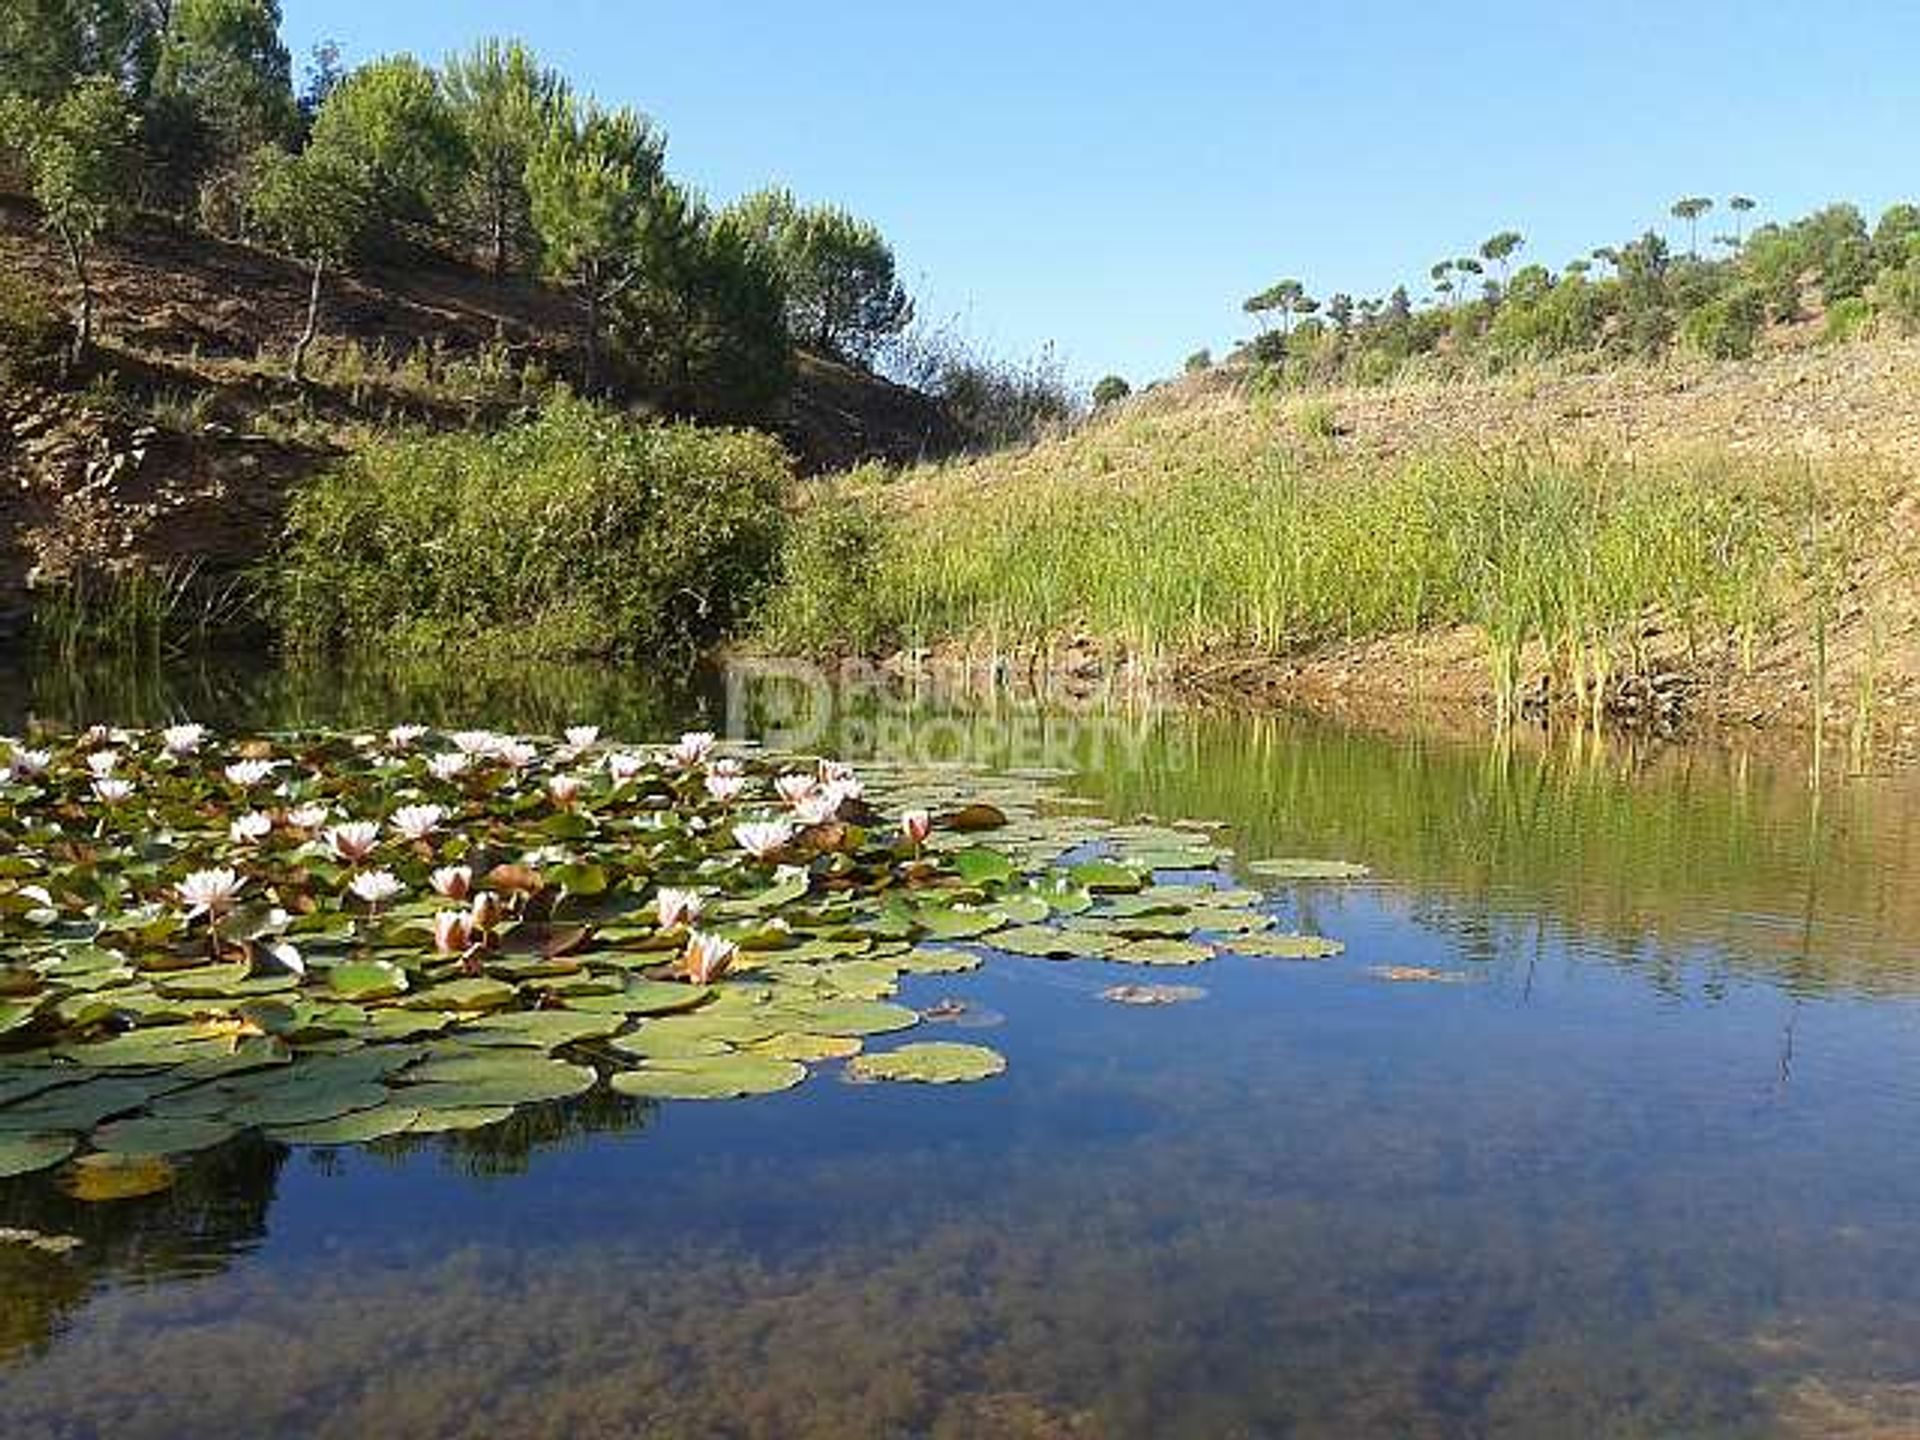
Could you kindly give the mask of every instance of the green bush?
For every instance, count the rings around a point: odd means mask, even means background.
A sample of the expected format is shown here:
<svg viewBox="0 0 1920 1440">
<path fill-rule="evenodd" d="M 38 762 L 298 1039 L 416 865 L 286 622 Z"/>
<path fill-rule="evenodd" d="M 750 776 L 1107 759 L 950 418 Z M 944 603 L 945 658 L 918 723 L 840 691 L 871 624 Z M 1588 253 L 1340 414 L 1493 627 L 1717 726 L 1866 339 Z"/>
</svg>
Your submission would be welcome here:
<svg viewBox="0 0 1920 1440">
<path fill-rule="evenodd" d="M 58 367 L 67 336 L 67 324 L 42 291 L 25 276 L 0 271 L 0 381 L 18 381 L 42 378 Z"/>
<path fill-rule="evenodd" d="M 1742 359 L 1751 357 L 1765 312 L 1765 304 L 1759 292 L 1752 287 L 1741 287 L 1707 302 L 1687 314 L 1681 328 L 1682 338 L 1696 352 L 1716 359 Z"/>
<path fill-rule="evenodd" d="M 1823 337 L 1828 342 L 1844 342 L 1860 337 L 1871 325 L 1874 319 L 1873 304 L 1865 296 L 1851 296 L 1833 302 L 1827 309 L 1824 320 Z"/>
<path fill-rule="evenodd" d="M 889 546 L 889 529 L 877 505 L 855 488 L 868 472 L 857 472 L 830 489 L 816 490 L 791 522 L 781 561 L 779 585 L 769 595 L 755 638 L 769 649 L 800 655 L 869 654 L 885 649 L 896 637 L 894 620 L 886 610 L 887 591 L 879 583 Z"/>
<path fill-rule="evenodd" d="M 1904 265 L 1884 271 L 1876 281 L 1873 292 L 1874 308 L 1905 333 L 1920 331 L 1920 256 L 1907 261 Z"/>
<path fill-rule="evenodd" d="M 777 442 L 756 433 L 636 424 L 579 400 L 562 398 L 526 424 L 496 434 L 406 435 L 377 440 L 296 496 L 273 592 L 276 623 L 290 646 L 378 653 L 481 645 L 494 654 L 658 655 L 662 650 L 695 650 L 731 633 L 752 610 L 778 562 L 791 471 Z"/>
</svg>

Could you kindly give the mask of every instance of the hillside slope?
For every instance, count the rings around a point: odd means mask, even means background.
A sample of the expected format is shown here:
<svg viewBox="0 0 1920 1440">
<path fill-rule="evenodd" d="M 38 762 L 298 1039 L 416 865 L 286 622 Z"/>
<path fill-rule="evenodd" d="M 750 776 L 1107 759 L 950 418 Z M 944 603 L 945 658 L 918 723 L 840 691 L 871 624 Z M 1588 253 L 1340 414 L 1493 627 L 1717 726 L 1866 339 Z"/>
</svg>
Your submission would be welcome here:
<svg viewBox="0 0 1920 1440">
<path fill-rule="evenodd" d="M 1268 395 L 1225 367 L 1117 404 L 1074 434 L 1019 452 L 917 468 L 868 495 L 895 537 L 865 595 L 875 632 L 936 662 L 1015 664 L 1095 680 L 1172 679 L 1207 694 L 1302 699 L 1356 709 L 1426 699 L 1546 712 L 1605 691 L 1605 709 L 1667 728 L 1687 718 L 1885 733 L 1911 748 L 1920 730 L 1920 341 L 1877 341 L 1781 353 L 1762 360 Z"/>
</svg>

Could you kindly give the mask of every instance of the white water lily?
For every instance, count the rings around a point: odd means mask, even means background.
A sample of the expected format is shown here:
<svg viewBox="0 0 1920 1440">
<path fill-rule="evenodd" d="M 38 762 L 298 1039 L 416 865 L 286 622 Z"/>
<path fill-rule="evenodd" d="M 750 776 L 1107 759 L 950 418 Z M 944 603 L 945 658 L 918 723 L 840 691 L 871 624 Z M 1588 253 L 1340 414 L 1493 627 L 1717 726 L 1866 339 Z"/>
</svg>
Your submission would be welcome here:
<svg viewBox="0 0 1920 1440">
<path fill-rule="evenodd" d="M 385 737 L 390 747 L 402 750 L 411 748 L 415 743 L 429 733 L 426 726 L 415 724 L 398 724 L 389 729 Z"/>
<path fill-rule="evenodd" d="M 406 887 L 388 870 L 374 870 L 356 874 L 349 886 L 353 894 L 372 907 L 376 907 L 404 893 Z"/>
<path fill-rule="evenodd" d="M 641 773 L 646 767 L 645 757 L 634 752 L 617 752 L 607 757 L 606 764 L 608 771 L 617 783 L 624 783 Z"/>
<path fill-rule="evenodd" d="M 820 784 L 813 776 L 799 773 L 789 773 L 778 776 L 774 782 L 775 791 L 787 805 L 795 806 L 815 793 Z"/>
<path fill-rule="evenodd" d="M 357 863 L 371 854 L 379 841 L 379 826 L 373 822 L 345 822 L 326 831 L 323 838 L 336 857 L 349 863 Z"/>
<path fill-rule="evenodd" d="M 694 932 L 689 939 L 682 963 L 684 972 L 691 983 L 705 985 L 721 978 L 731 966 L 738 953 L 738 947 L 734 942 L 706 932 Z"/>
<path fill-rule="evenodd" d="M 434 778 L 447 783 L 457 779 L 467 771 L 472 761 L 468 754 L 460 752 L 449 752 L 432 756 L 428 762 L 428 771 Z"/>
<path fill-rule="evenodd" d="M 253 844 L 266 837 L 274 827 L 271 815 L 256 811 L 239 816 L 231 823 L 229 831 L 231 839 L 237 844 Z"/>
<path fill-rule="evenodd" d="M 471 892 L 473 874 L 469 867 L 462 865 L 437 868 L 429 878 L 429 885 L 435 893 L 445 898 L 458 901 L 466 899 Z"/>
<path fill-rule="evenodd" d="M 505 916 L 504 906 L 499 897 L 491 892 L 483 892 L 474 897 L 470 912 L 475 931 L 482 935 L 489 935 Z"/>
<path fill-rule="evenodd" d="M 439 828 L 446 815 L 444 808 L 437 805 L 425 804 L 405 806 L 395 811 L 390 822 L 395 831 L 409 841 L 422 841 Z"/>
<path fill-rule="evenodd" d="M 496 754 L 505 742 L 505 738 L 494 732 L 486 730 L 467 730 L 454 733 L 449 737 L 458 751 L 471 757 L 490 757 Z"/>
<path fill-rule="evenodd" d="M 925 843 L 931 833 L 932 821 L 930 813 L 922 808 L 905 812 L 901 817 L 900 826 L 903 836 L 917 849 Z"/>
<path fill-rule="evenodd" d="M 659 925 L 666 930 L 692 923 L 698 919 L 704 907 L 704 901 L 700 894 L 692 890 L 663 887 L 656 894 L 656 911 Z"/>
<path fill-rule="evenodd" d="M 740 796 L 746 786 L 746 780 L 743 775 L 735 774 L 709 773 L 704 780 L 705 787 L 710 797 L 721 803 L 729 803 Z"/>
<path fill-rule="evenodd" d="M 268 953 L 285 969 L 298 977 L 304 978 L 307 972 L 307 967 L 302 953 L 292 942 L 282 940 L 268 942 L 265 947 Z"/>
<path fill-rule="evenodd" d="M 538 748 L 531 743 L 517 740 L 504 740 L 494 751 L 494 757 L 511 768 L 517 770 L 524 769 L 534 764 L 538 758 Z"/>
<path fill-rule="evenodd" d="M 188 908 L 186 918 L 190 921 L 204 915 L 217 918 L 231 911 L 246 881 L 229 867 L 193 872 L 176 886 L 176 895 Z"/>
<path fill-rule="evenodd" d="M 832 791 L 823 789 L 804 796 L 793 807 L 791 812 L 794 822 L 803 827 L 809 827 L 827 824 L 836 817 L 840 803 L 839 797 Z"/>
<path fill-rule="evenodd" d="M 784 849 L 794 838 L 793 827 L 784 821 L 749 822 L 734 827 L 733 834 L 740 846 L 757 859 L 766 859 Z"/>
<path fill-rule="evenodd" d="M 315 804 L 307 804 L 286 811 L 286 823 L 293 828 L 310 831 L 319 829 L 330 817 L 330 811 L 327 806 Z"/>
<path fill-rule="evenodd" d="M 692 768 L 700 764 L 709 757 L 717 741 L 715 734 L 707 731 L 691 731 L 683 734 L 670 752 L 670 758 L 674 764 L 683 769 Z"/>
<path fill-rule="evenodd" d="M 600 727 L 589 725 L 568 727 L 563 734 L 567 743 L 574 751 L 581 751 L 590 748 L 598 741 L 600 734 Z"/>
<path fill-rule="evenodd" d="M 53 757 L 50 751 L 15 747 L 11 753 L 9 768 L 14 777 L 25 779 L 37 777 L 44 774 L 51 765 Z"/>
<path fill-rule="evenodd" d="M 244 788 L 256 787 L 270 779 L 283 762 L 276 760 L 250 759 L 229 764 L 224 771 L 225 777 L 231 784 Z"/>
<path fill-rule="evenodd" d="M 185 723 L 166 727 L 161 733 L 162 747 L 165 753 L 178 757 L 188 756 L 198 752 L 206 736 L 206 726 L 195 723 Z"/>
<path fill-rule="evenodd" d="M 550 777 L 547 783 L 547 789 L 554 802 L 563 807 L 571 807 L 578 797 L 582 787 L 582 781 L 578 776 L 567 774 L 557 774 Z"/>
<path fill-rule="evenodd" d="M 472 914 L 466 911 L 442 911 L 435 914 L 434 936 L 436 951 L 443 955 L 462 955 L 472 946 L 475 926 Z"/>
<path fill-rule="evenodd" d="M 86 760 L 87 768 L 96 778 L 104 778 L 111 775 L 116 767 L 120 758 L 118 752 L 110 750 L 102 750 L 89 755 Z"/>
<path fill-rule="evenodd" d="M 136 790 L 133 783 L 123 779 L 109 777 L 96 780 L 93 786 L 94 793 L 99 800 L 108 805 L 119 804 L 130 798 Z"/>
</svg>

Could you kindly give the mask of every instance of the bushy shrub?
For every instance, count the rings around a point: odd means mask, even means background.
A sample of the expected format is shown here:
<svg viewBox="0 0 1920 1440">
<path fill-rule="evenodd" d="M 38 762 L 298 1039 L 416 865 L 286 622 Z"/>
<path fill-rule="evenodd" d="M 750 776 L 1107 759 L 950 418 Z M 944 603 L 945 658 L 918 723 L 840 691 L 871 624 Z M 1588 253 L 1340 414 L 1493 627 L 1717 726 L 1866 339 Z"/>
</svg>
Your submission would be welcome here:
<svg viewBox="0 0 1920 1440">
<path fill-rule="evenodd" d="M 44 378 L 57 368 L 67 335 L 67 324 L 42 290 L 31 279 L 18 273 L 0 272 L 0 381 L 17 381 Z"/>
<path fill-rule="evenodd" d="M 1703 355 L 1718 359 L 1742 359 L 1751 357 L 1765 311 L 1764 301 L 1757 289 L 1742 286 L 1706 303 L 1687 314 L 1681 328 L 1682 337 L 1688 346 Z"/>
<path fill-rule="evenodd" d="M 1831 343 L 1845 342 L 1859 337 L 1871 327 L 1874 319 L 1873 304 L 1865 296 L 1850 296 L 1832 303 L 1826 311 L 1823 328 L 1823 339 Z"/>
<path fill-rule="evenodd" d="M 1920 331 L 1920 257 L 1915 257 L 1903 265 L 1883 272 L 1876 281 L 1873 292 L 1873 301 L 1876 311 L 1905 333 Z"/>
<path fill-rule="evenodd" d="M 1095 406 L 1101 408 L 1117 403 L 1132 394 L 1132 388 L 1124 378 L 1117 375 L 1107 375 L 1097 382 L 1092 391 L 1092 398 Z"/>
<path fill-rule="evenodd" d="M 636 424 L 581 401 L 563 398 L 520 427 L 493 434 L 408 434 L 377 440 L 294 498 L 284 558 L 274 578 L 275 620 L 291 646 L 372 652 L 481 646 L 494 653 L 631 655 L 696 650 L 730 633 L 747 617 L 776 569 L 791 471 L 777 442 L 756 433 Z"/>
<path fill-rule="evenodd" d="M 896 640 L 894 619 L 885 609 L 888 592 L 880 583 L 890 532 L 878 506 L 858 488 L 873 472 L 862 470 L 833 487 L 813 490 L 790 524 L 781 558 L 779 583 L 768 595 L 757 631 L 758 641 L 772 649 L 797 655 L 872 654 Z"/>
</svg>

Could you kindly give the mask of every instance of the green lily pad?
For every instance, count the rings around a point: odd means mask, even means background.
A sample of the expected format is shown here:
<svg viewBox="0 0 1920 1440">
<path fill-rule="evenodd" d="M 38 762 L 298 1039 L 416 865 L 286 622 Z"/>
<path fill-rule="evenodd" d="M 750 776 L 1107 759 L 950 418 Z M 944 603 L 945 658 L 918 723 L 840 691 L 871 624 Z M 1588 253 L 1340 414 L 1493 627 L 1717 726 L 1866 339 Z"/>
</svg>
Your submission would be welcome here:
<svg viewBox="0 0 1920 1440">
<path fill-rule="evenodd" d="M 641 1069 L 616 1073 L 611 1080 L 612 1089 L 632 1097 L 658 1099 L 722 1099 L 774 1093 L 792 1088 L 804 1080 L 807 1072 L 803 1064 L 768 1055 L 733 1053 L 718 1056 L 651 1060 Z"/>
<path fill-rule="evenodd" d="M 92 1132 L 91 1142 L 99 1150 L 130 1157 L 148 1157 L 186 1154 L 220 1145 L 239 1132 L 239 1126 L 224 1121 L 208 1119 L 166 1119 L 137 1117 L 109 1123 Z"/>
<path fill-rule="evenodd" d="M 1341 861 L 1301 858 L 1274 858 L 1249 862 L 1245 867 L 1249 873 L 1268 879 L 1284 881 L 1348 881 L 1368 878 L 1372 872 L 1368 866 Z"/>
<path fill-rule="evenodd" d="M 77 1137 L 68 1134 L 0 1132 L 0 1179 L 32 1173 L 50 1168 L 64 1161 L 77 1148 Z"/>
<path fill-rule="evenodd" d="M 1235 937 L 1224 942 L 1221 948 L 1234 954 L 1253 957 L 1308 961 L 1322 960 L 1340 955 L 1346 949 L 1342 943 L 1323 937 L 1307 935 L 1268 933 Z"/>
<path fill-rule="evenodd" d="M 1106 958 L 1119 963 L 1162 966 L 1180 966 L 1204 963 L 1214 958 L 1214 951 L 1207 946 L 1189 941 L 1162 938 L 1134 940 L 1110 952 Z"/>
<path fill-rule="evenodd" d="M 393 1101 L 389 1102 L 329 1120 L 300 1125 L 276 1126 L 268 1131 L 269 1138 L 286 1143 L 314 1145 L 344 1145 L 364 1143 L 409 1131 L 422 1116 L 420 1108 Z"/>
<path fill-rule="evenodd" d="M 614 1034 L 626 1020 L 620 1015 L 556 1010 L 496 1012 L 461 1027 L 458 1038 L 469 1044 L 527 1047 L 549 1050 L 591 1039 L 605 1038 Z"/>
<path fill-rule="evenodd" d="M 905 1045 L 893 1051 L 859 1055 L 847 1063 L 847 1078 L 859 1081 L 896 1081 L 941 1084 L 979 1081 L 1002 1074 L 1007 1068 L 1005 1057 L 987 1047 L 951 1042 L 925 1042 Z"/>
<path fill-rule="evenodd" d="M 329 984 L 335 993 L 349 1000 L 368 1001 L 396 997 L 410 989 L 406 973 L 393 963 L 382 960 L 350 962 L 335 966 L 328 972 Z"/>
<path fill-rule="evenodd" d="M 1129 866 L 1110 860 L 1093 860 L 1072 867 L 1067 874 L 1077 886 L 1096 893 L 1139 891 L 1146 883 L 1146 879 L 1139 871 Z"/>
<path fill-rule="evenodd" d="M 963 973 L 978 969 L 983 963 L 978 955 L 959 949 L 921 946 L 898 958 L 898 964 L 904 973 L 932 975 Z"/>
<path fill-rule="evenodd" d="M 506 1121 L 513 1113 L 513 1105 L 471 1105 L 469 1106 L 421 1110 L 406 1130 L 409 1134 L 430 1134 L 477 1130 Z"/>
<path fill-rule="evenodd" d="M 1072 931 L 1036 926 L 1005 931 L 993 937 L 991 943 L 994 948 L 1007 953 L 1037 958 L 1072 959 L 1090 959 L 1103 957 L 1123 943 L 1114 936 L 1081 930 Z"/>
<path fill-rule="evenodd" d="M 483 1053 L 434 1056 L 407 1072 L 393 1094 L 396 1099 L 424 1110 L 449 1110 L 511 1106 L 571 1098 L 592 1088 L 597 1078 L 592 1068 L 524 1054 L 504 1048 Z"/>
</svg>

